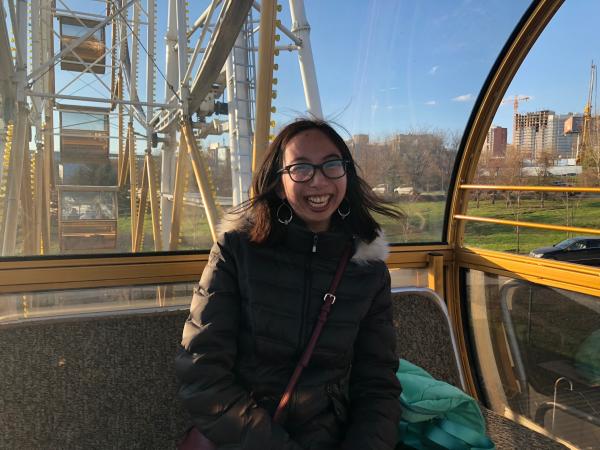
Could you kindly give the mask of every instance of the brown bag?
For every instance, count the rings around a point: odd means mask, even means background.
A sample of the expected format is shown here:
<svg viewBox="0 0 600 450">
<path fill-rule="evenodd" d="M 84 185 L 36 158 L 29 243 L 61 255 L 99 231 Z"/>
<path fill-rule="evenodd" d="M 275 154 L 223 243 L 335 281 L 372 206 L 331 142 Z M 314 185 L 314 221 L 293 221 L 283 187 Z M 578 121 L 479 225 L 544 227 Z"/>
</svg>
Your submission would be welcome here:
<svg viewBox="0 0 600 450">
<path fill-rule="evenodd" d="M 273 420 L 276 424 L 281 422 L 282 415 L 286 408 L 301 374 L 304 368 L 308 365 L 318 339 L 325 324 L 332 306 L 336 299 L 335 293 L 349 259 L 350 259 L 351 247 L 350 244 L 345 250 L 338 265 L 334 278 L 328 291 L 324 296 L 322 305 L 318 319 L 308 344 L 293 373 L 281 398 L 276 411 L 273 417 Z M 196 427 L 192 427 L 177 445 L 177 450 L 217 450 L 217 446 L 202 434 Z"/>
<path fill-rule="evenodd" d="M 182 440 L 177 443 L 177 450 L 217 450 L 217 446 L 202 434 L 196 427 L 192 427 L 186 434 Z"/>
</svg>

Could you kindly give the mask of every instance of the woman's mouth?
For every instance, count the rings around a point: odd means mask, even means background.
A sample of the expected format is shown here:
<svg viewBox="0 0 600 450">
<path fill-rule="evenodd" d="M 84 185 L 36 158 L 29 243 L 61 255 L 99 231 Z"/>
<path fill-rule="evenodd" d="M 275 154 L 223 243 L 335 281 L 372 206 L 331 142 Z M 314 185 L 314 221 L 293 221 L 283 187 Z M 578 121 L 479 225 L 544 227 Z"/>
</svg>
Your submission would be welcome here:
<svg viewBox="0 0 600 450">
<path fill-rule="evenodd" d="M 327 206 L 328 203 L 332 196 L 332 195 L 329 194 L 325 195 L 318 195 L 305 197 L 309 205 L 313 208 L 317 209 L 321 209 Z"/>
</svg>

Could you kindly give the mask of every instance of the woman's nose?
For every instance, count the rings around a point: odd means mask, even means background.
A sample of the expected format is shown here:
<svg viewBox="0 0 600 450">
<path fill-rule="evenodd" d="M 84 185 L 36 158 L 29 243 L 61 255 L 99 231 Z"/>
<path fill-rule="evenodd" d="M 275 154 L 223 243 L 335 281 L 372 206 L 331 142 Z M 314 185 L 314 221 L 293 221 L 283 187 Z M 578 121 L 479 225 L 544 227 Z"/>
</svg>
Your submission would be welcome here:
<svg viewBox="0 0 600 450">
<path fill-rule="evenodd" d="M 314 185 L 319 185 L 327 181 L 328 180 L 325 176 L 321 168 L 316 168 L 315 171 L 314 175 L 311 180 L 309 184 Z"/>
</svg>

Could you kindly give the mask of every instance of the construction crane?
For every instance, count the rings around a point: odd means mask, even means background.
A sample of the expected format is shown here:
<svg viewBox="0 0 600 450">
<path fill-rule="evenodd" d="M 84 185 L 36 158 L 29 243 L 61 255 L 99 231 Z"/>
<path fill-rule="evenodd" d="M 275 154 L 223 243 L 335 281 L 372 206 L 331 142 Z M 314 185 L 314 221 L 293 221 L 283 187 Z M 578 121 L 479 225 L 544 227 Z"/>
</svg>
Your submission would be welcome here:
<svg viewBox="0 0 600 450">
<path fill-rule="evenodd" d="M 503 104 L 507 104 L 511 102 L 513 103 L 513 141 L 516 140 L 515 136 L 517 135 L 518 121 L 518 113 L 519 101 L 528 101 L 531 97 L 524 95 L 515 95 L 514 98 L 507 98 L 501 101 L 501 105 Z"/>
<path fill-rule="evenodd" d="M 518 112 L 519 101 L 527 101 L 531 98 L 529 96 L 521 95 L 515 95 L 514 98 L 508 98 L 501 101 L 501 104 L 506 104 L 512 102 L 513 104 L 514 112 L 515 116 Z"/>
<path fill-rule="evenodd" d="M 577 164 L 581 164 L 590 145 L 590 133 L 592 113 L 592 104 L 593 94 L 596 82 L 596 66 L 592 60 L 590 71 L 590 82 L 589 84 L 587 101 L 584 107 L 583 116 L 583 120 L 581 137 L 576 153 L 576 160 Z"/>
</svg>

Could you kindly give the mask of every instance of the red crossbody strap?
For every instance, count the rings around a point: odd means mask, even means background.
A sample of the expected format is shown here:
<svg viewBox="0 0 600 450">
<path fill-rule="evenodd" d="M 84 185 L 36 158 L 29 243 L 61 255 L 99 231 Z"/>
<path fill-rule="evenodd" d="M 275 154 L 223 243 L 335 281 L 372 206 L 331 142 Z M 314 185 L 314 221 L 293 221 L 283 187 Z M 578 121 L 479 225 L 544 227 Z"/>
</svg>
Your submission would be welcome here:
<svg viewBox="0 0 600 450">
<path fill-rule="evenodd" d="M 296 385 L 303 370 L 308 364 L 322 330 L 327 320 L 332 305 L 336 299 L 335 293 L 339 284 L 351 255 L 352 246 L 348 245 L 343 254 L 340 260 L 328 292 L 324 296 L 323 300 L 324 302 L 321 308 L 318 319 L 308 344 L 293 373 L 281 398 L 276 411 L 273 417 L 273 422 L 280 423 L 281 417 L 288 404 Z"/>
</svg>

